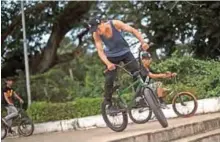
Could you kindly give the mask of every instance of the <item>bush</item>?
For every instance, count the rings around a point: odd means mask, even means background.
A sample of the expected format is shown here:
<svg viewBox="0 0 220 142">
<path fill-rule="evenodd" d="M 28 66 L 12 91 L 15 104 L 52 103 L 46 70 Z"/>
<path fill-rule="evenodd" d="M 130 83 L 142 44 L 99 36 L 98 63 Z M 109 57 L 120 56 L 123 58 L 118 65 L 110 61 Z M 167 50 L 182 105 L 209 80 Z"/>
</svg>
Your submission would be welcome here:
<svg viewBox="0 0 220 142">
<path fill-rule="evenodd" d="M 78 98 L 89 97 L 87 98 L 101 97 L 104 91 L 104 77 L 103 75 L 104 65 L 101 64 L 100 59 L 96 56 L 89 57 L 88 55 L 84 57 L 80 57 L 73 60 L 65 63 L 59 64 L 48 71 L 42 74 L 35 75 L 31 76 L 31 85 L 32 101 L 38 101 L 55 102 L 53 103 L 62 102 L 68 102 L 73 101 Z M 220 65 L 219 61 L 207 60 L 206 61 L 193 58 L 194 57 L 184 56 L 181 57 L 176 55 L 165 60 L 160 60 L 159 62 L 153 61 L 152 68 L 157 72 L 171 71 L 178 73 L 178 80 L 177 85 L 169 81 L 164 82 L 165 86 L 177 87 L 178 91 L 191 91 L 196 94 L 198 98 L 205 98 L 212 97 L 220 95 Z M 127 87 L 132 81 L 131 77 L 119 71 L 119 77 L 118 81 L 122 88 Z M 17 92 L 21 94 L 26 101 L 26 96 L 25 80 L 19 79 L 15 85 Z M 71 77 L 69 70 L 71 68 L 73 76 Z"/>
<path fill-rule="evenodd" d="M 166 86 L 176 87 L 178 91 L 189 91 L 195 94 L 200 99 L 204 98 L 220 96 L 220 63 L 216 61 L 209 60 L 205 61 L 186 56 L 182 57 L 173 57 L 161 62 L 154 62 L 152 68 L 157 72 L 163 72 L 168 71 L 177 72 L 178 74 L 177 82 L 175 85 L 174 82 L 169 81 L 165 81 L 164 84 Z"/>
<path fill-rule="evenodd" d="M 32 103 L 32 104 L 28 109 L 27 111 L 29 115 L 33 120 L 33 121 L 37 123 L 42 122 L 53 121 L 57 120 L 70 119 L 75 118 L 88 116 L 100 114 L 100 108 L 102 99 L 100 98 L 80 98 L 82 99 L 77 99 L 73 102 L 59 103 L 37 102 Z"/>
<path fill-rule="evenodd" d="M 92 57 L 76 58 L 73 60 L 65 63 L 59 64 L 54 67 L 48 71 L 44 73 L 31 76 L 31 87 L 32 101 L 60 102 L 74 101 L 77 98 L 89 97 L 93 98 L 102 96 L 104 83 L 103 69 L 104 67 L 100 62 L 97 56 Z M 15 85 L 16 91 L 21 94 L 23 98 L 26 98 L 26 87 L 24 76 L 21 76 L 18 80 Z M 72 73 L 72 77 L 71 75 L 70 71 Z"/>
</svg>

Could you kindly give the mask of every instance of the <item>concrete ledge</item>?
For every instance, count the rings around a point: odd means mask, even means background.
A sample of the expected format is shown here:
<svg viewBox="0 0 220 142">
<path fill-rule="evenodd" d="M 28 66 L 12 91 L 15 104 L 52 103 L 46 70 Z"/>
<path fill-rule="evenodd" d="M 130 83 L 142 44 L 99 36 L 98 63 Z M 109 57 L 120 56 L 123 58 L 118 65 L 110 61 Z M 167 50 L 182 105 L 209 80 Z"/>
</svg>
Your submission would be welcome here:
<svg viewBox="0 0 220 142">
<path fill-rule="evenodd" d="M 190 141 L 188 142 L 220 142 L 220 133 L 218 133 L 204 137 L 202 137 L 198 139 Z"/>
<path fill-rule="evenodd" d="M 181 139 L 173 141 L 171 142 L 220 142 L 220 129 L 216 129 L 216 130 L 211 131 L 199 134 L 200 135 L 195 135 Z"/>
<path fill-rule="evenodd" d="M 102 127 L 106 127 L 106 125 L 101 115 L 96 115 L 98 116 L 91 116 L 82 118 L 78 118 L 67 120 L 63 120 L 51 122 L 41 123 L 35 124 L 35 129 L 34 134 L 44 133 L 51 132 L 63 131 L 74 130 L 84 130 L 89 129 Z M 198 108 L 196 114 L 199 114 L 208 113 L 220 111 L 220 97 L 216 97 L 218 98 L 214 98 L 198 100 Z M 169 105 L 167 106 L 171 109 L 167 109 L 163 110 L 164 114 L 165 114 L 166 118 L 174 118 L 178 116 L 174 113 L 174 112 L 171 105 Z M 129 118 L 129 123 L 133 123 L 132 122 Z M 152 119 L 155 120 L 155 119 L 156 118 Z"/>
<path fill-rule="evenodd" d="M 212 119 L 211 119 L 198 122 L 195 122 L 181 125 L 173 127 L 168 127 L 168 128 L 150 132 L 143 134 L 131 136 L 132 137 L 123 138 L 111 141 L 112 142 L 169 142 L 173 140 L 180 139 L 186 137 L 192 136 L 198 134 L 203 133 L 217 129 L 219 129 L 220 127 L 220 116 L 217 117 Z M 184 142 L 186 142 L 185 140 Z"/>
</svg>

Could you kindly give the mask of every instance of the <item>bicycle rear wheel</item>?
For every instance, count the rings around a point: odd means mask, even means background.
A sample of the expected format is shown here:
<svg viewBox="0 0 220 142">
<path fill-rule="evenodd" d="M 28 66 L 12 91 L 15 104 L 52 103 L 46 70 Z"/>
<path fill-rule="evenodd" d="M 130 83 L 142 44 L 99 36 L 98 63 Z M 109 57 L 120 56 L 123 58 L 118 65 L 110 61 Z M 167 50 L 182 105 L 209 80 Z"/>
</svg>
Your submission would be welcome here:
<svg viewBox="0 0 220 142">
<path fill-rule="evenodd" d="M 144 98 L 141 97 L 143 96 L 139 96 L 132 100 L 132 103 L 130 107 L 129 108 L 128 113 L 130 118 L 134 123 L 139 124 L 143 124 L 147 122 L 151 119 L 152 114 L 152 110 L 150 108 L 148 104 L 144 99 Z M 139 98 L 139 100 L 136 99 Z"/>
<path fill-rule="evenodd" d="M 198 106 L 197 100 L 195 96 L 189 92 L 182 92 L 174 96 L 172 103 L 172 106 L 174 111 L 178 116 L 183 117 L 189 117 L 195 114 L 197 110 Z"/>
<path fill-rule="evenodd" d="M 163 112 L 162 111 L 158 102 L 158 101 L 154 95 L 153 90 L 147 87 L 144 90 L 144 96 L 146 100 L 153 112 L 154 112 L 155 116 L 159 122 L 162 126 L 163 127 L 165 128 L 168 127 L 168 123 L 166 117 L 165 117 Z"/>
<path fill-rule="evenodd" d="M 128 117 L 126 111 L 121 109 L 114 100 L 112 103 L 112 107 L 113 105 L 116 109 L 117 107 L 117 112 L 112 113 L 108 112 L 109 108 L 109 104 L 107 104 L 104 100 L 101 106 L 102 115 L 105 122 L 108 127 L 114 131 L 119 132 L 124 131 L 122 130 L 126 129 L 128 122 Z"/>
</svg>

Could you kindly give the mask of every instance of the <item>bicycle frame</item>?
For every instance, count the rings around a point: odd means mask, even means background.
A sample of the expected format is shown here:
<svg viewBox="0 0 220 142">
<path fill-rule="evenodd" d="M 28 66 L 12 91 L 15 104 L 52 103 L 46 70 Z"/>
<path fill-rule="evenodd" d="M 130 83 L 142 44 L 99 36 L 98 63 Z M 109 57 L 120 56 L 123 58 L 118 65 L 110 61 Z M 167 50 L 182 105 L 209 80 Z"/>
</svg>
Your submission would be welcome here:
<svg viewBox="0 0 220 142">
<path fill-rule="evenodd" d="M 126 100 L 122 97 L 125 93 L 126 92 L 130 89 L 136 85 L 137 85 L 137 89 L 142 87 L 147 85 L 140 79 L 142 78 L 138 78 L 137 80 L 132 83 L 127 87 L 121 90 L 119 89 L 116 90 L 116 93 L 120 101 L 120 102 L 124 103 L 122 105 L 122 107 L 127 109 L 128 107 L 132 106 L 132 101 L 128 101 L 130 102 L 126 103 Z M 134 93 L 134 95 L 132 100 L 134 99 L 135 95 Z"/>
<path fill-rule="evenodd" d="M 177 92 L 176 88 L 172 88 L 172 91 L 166 96 L 171 96 L 176 93 L 177 93 Z M 177 81 L 176 77 L 175 76 L 174 79 L 173 79 L 176 85 Z"/>
<path fill-rule="evenodd" d="M 137 80 L 133 82 L 127 87 L 123 89 L 119 90 L 121 89 L 116 89 L 116 93 L 120 100 L 126 105 L 127 105 L 127 104 L 123 98 L 122 97 L 125 93 L 126 92 L 133 87 L 137 85 L 137 89 L 140 88 L 148 86 L 149 85 L 145 83 L 141 77 L 140 73 L 141 69 L 137 71 L 134 74 L 136 73 Z M 115 66 L 121 69 L 125 72 L 131 77 L 134 77 L 134 75 L 132 75 L 129 71 L 125 69 L 125 66 L 132 62 L 133 60 L 124 65 L 123 66 L 117 65 Z M 139 54 L 138 59 L 139 64 L 141 64 L 140 55 L 141 51 L 140 53 L 141 50 L 139 50 Z M 135 60 L 137 60 L 136 58 Z M 130 102 L 129 104 L 131 104 Z"/>
<path fill-rule="evenodd" d="M 122 90 L 117 90 L 118 97 L 119 96 L 123 96 L 124 93 L 125 95 L 125 91 L 126 93 L 129 89 L 138 84 L 138 88 L 139 87 L 141 83 L 140 80 L 136 80 L 136 81 L 129 85 L 129 86 Z"/>
</svg>

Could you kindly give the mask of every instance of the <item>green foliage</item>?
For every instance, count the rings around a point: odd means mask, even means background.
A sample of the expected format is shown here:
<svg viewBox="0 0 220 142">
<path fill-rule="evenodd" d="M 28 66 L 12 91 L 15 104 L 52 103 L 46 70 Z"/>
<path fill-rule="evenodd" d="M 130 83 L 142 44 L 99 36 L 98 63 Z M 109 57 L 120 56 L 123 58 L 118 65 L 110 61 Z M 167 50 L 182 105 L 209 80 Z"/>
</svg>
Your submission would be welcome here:
<svg viewBox="0 0 220 142">
<path fill-rule="evenodd" d="M 28 109 L 27 111 L 31 118 L 37 123 L 51 121 L 76 118 L 100 114 L 101 112 L 100 113 L 101 98 L 83 98 L 81 99 L 77 99 L 73 102 L 59 103 L 37 102 L 32 103 L 32 104 Z"/>
<path fill-rule="evenodd" d="M 41 75 L 36 75 L 31 77 L 32 81 L 32 94 L 35 101 L 41 101 L 39 102 L 34 102 L 28 110 L 28 114 L 32 117 L 35 122 L 41 122 L 58 120 L 63 119 L 68 119 L 93 115 L 100 114 L 101 95 L 103 94 L 104 79 L 103 72 L 104 68 L 97 56 L 93 56 L 89 57 L 80 57 L 73 61 L 55 67 L 48 72 Z M 189 91 L 196 95 L 196 97 L 200 99 L 205 98 L 220 96 L 220 80 L 219 76 L 220 72 L 220 63 L 216 61 L 210 60 L 203 61 L 189 56 L 184 56 L 180 57 L 179 54 L 174 54 L 171 58 L 160 61 L 153 61 L 152 68 L 157 72 L 163 72 L 170 71 L 179 73 L 176 83 L 168 79 L 163 79 L 164 87 L 173 88 L 179 91 Z M 122 84 L 121 88 L 127 87 L 133 80 L 126 74 L 119 70 L 118 71 L 119 76 L 117 83 Z M 126 91 L 123 97 L 128 102 L 133 96 L 131 88 L 130 90 Z M 73 79 L 70 78 L 69 70 L 70 66 L 73 72 Z M 172 98 L 168 97 L 166 101 L 170 102 Z M 43 87 L 48 91 L 46 96 Z"/>
<path fill-rule="evenodd" d="M 178 76 L 176 85 L 174 82 L 169 81 L 165 81 L 164 84 L 168 86 L 175 87 L 179 91 L 189 91 L 196 94 L 198 98 L 205 98 L 209 97 L 220 96 L 220 91 L 219 93 L 220 85 L 220 76 L 219 78 L 220 70 L 220 63 L 212 60 L 208 60 L 206 61 L 195 59 L 191 57 L 187 56 L 180 57 L 176 56 L 173 57 L 168 59 L 164 61 L 159 62 L 154 62 L 152 66 L 153 69 L 158 72 L 164 72 L 166 71 L 177 72 Z"/>
<path fill-rule="evenodd" d="M 215 58 L 220 55 L 219 45 L 220 46 L 219 40 L 220 36 L 220 32 L 216 31 L 216 29 L 219 29 L 220 15 L 218 10 L 220 7 L 220 2 L 211 2 L 199 1 L 195 2 L 181 1 L 128 1 L 126 2 L 113 2 L 107 11 L 110 14 L 115 16 L 123 21 L 131 23 L 135 28 L 139 28 L 142 32 L 146 34 L 150 41 L 156 44 L 154 48 L 150 49 L 152 51 L 158 48 L 164 48 L 166 55 L 170 56 L 175 50 L 174 46 L 176 41 L 177 40 L 181 41 L 182 44 L 191 43 L 195 53 L 198 57 L 204 59 L 208 57 Z M 188 40 L 191 38 L 193 40 Z"/>
<path fill-rule="evenodd" d="M 31 76 L 31 88 L 32 100 L 35 101 L 60 102 L 72 101 L 77 98 L 86 97 L 98 97 L 102 96 L 104 83 L 104 74 L 103 76 L 104 67 L 96 55 L 90 56 L 84 55 L 86 56 L 79 57 L 69 62 L 64 63 L 56 66 L 47 72 L 40 74 Z M 20 93 L 26 99 L 25 82 L 22 76 L 15 84 L 16 91 Z"/>
<path fill-rule="evenodd" d="M 43 74 L 31 76 L 31 84 L 32 100 L 35 101 L 60 102 L 73 101 L 78 98 L 88 97 L 90 98 L 97 97 L 101 97 L 104 91 L 104 77 L 103 73 L 104 67 L 97 55 L 91 56 L 85 56 L 79 57 L 69 62 L 58 65 L 49 71 Z M 204 61 L 188 56 L 184 56 L 180 57 L 179 54 L 175 54 L 170 58 L 165 60 L 159 61 L 153 61 L 152 68 L 157 72 L 163 72 L 170 71 L 178 73 L 177 83 L 164 79 L 165 86 L 170 87 L 175 87 L 179 91 L 190 91 L 196 94 L 198 98 L 205 98 L 219 95 L 220 80 L 219 76 L 220 72 L 220 65 L 218 61 L 208 60 Z M 131 84 L 132 78 L 130 77 L 122 71 L 118 69 L 118 76 L 117 83 L 120 84 L 121 88 L 124 88 Z M 26 98 L 25 83 L 23 79 L 18 80 L 15 87 L 16 91 L 22 95 L 22 97 Z M 126 93 L 131 93 L 133 89 L 129 89 Z M 71 70 L 73 75 L 71 76 L 69 70 Z"/>
</svg>

